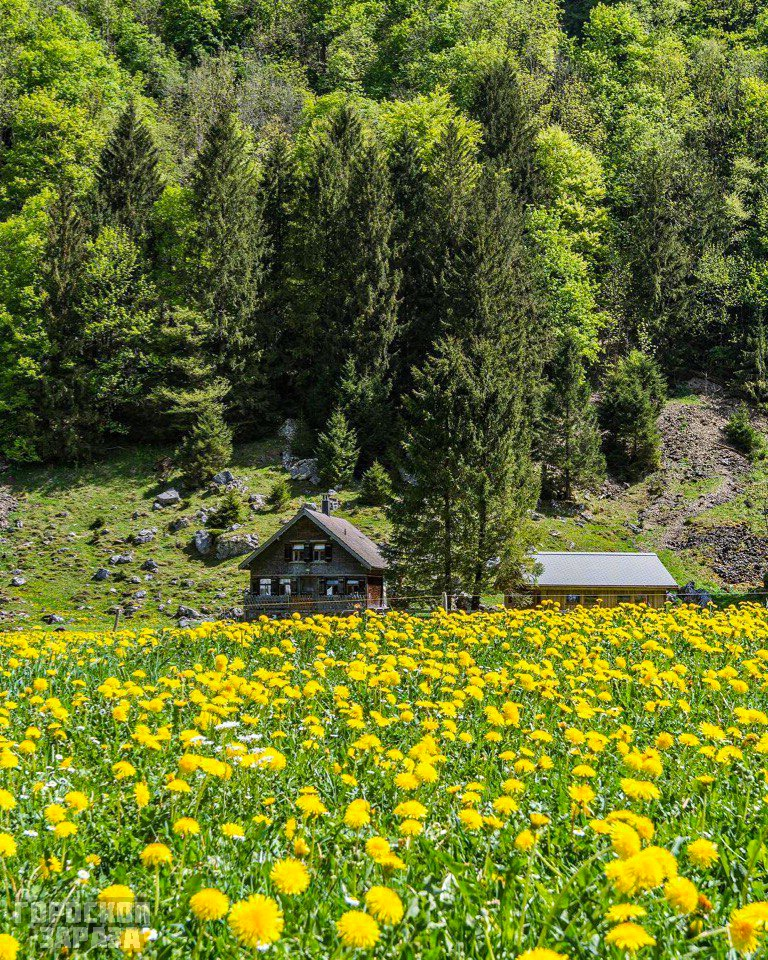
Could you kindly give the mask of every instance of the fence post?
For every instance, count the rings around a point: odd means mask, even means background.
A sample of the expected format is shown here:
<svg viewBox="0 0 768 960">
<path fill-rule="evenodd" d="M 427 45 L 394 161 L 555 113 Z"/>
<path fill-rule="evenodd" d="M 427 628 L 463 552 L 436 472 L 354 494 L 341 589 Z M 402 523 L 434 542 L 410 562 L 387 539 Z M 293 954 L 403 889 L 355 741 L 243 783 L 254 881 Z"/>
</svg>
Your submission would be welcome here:
<svg viewBox="0 0 768 960">
<path fill-rule="evenodd" d="M 119 606 L 116 612 L 112 630 L 113 632 L 117 631 L 118 626 L 122 610 Z"/>
<path fill-rule="evenodd" d="M 449 601 L 448 597 L 447 592 L 443 592 L 442 597 L 442 605 L 445 612 L 449 612 Z"/>
</svg>

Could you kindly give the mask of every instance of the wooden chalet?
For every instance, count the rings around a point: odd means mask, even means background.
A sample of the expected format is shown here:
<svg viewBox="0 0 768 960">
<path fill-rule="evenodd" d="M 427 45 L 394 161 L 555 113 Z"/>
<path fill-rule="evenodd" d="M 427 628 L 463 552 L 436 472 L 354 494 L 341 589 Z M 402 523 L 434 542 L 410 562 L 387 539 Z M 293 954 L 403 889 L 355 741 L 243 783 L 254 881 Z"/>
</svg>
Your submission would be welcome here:
<svg viewBox="0 0 768 960">
<path fill-rule="evenodd" d="M 246 619 L 253 619 L 261 615 L 285 616 L 294 612 L 346 614 L 359 609 L 382 609 L 386 606 L 385 577 L 386 562 L 377 545 L 347 520 L 331 515 L 330 497 L 324 496 L 322 512 L 305 506 L 261 546 L 243 560 L 239 567 L 250 571 L 250 588 L 245 594 L 244 609 Z"/>
<path fill-rule="evenodd" d="M 537 572 L 529 576 L 526 591 L 535 606 L 546 600 L 558 602 L 562 608 L 596 605 L 599 601 L 603 607 L 614 606 L 624 603 L 643 603 L 656 608 L 663 606 L 669 593 L 677 590 L 677 583 L 655 553 L 590 552 L 542 552 L 533 554 Z"/>
</svg>

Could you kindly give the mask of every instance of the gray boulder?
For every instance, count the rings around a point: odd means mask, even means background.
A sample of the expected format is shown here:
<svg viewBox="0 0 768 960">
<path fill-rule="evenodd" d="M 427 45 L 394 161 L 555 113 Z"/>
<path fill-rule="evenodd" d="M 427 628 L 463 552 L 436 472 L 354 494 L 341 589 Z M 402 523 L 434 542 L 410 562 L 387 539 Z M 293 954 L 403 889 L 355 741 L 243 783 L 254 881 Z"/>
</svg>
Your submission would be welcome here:
<svg viewBox="0 0 768 960">
<path fill-rule="evenodd" d="M 307 458 L 293 461 L 289 464 L 288 469 L 291 479 L 295 481 L 308 481 L 313 484 L 317 484 L 320 480 L 318 472 L 318 462 L 316 458 Z"/>
<path fill-rule="evenodd" d="M 207 530 L 198 530 L 193 537 L 193 543 L 196 550 L 200 555 L 205 556 L 210 553 L 212 546 L 212 536 Z"/>
<path fill-rule="evenodd" d="M 14 576 L 11 580 L 11 586 L 16 587 L 20 587 L 25 585 L 27 581 L 24 577 L 20 576 Z"/>
<path fill-rule="evenodd" d="M 200 625 L 201 620 L 183 617 L 178 620 L 177 626 L 181 629 L 192 629 Z"/>
<path fill-rule="evenodd" d="M 126 554 L 117 554 L 110 556 L 109 561 L 110 565 L 124 565 L 132 563 L 134 558 L 132 553 L 128 553 Z"/>
<path fill-rule="evenodd" d="M 261 494 L 251 494 L 248 499 L 249 499 L 250 508 L 255 511 L 261 510 L 265 508 L 267 504 L 266 497 Z"/>
<path fill-rule="evenodd" d="M 175 615 L 178 620 L 184 618 L 194 620 L 200 620 L 202 616 L 200 612 L 195 609 L 185 605 L 179 605 Z"/>
<path fill-rule="evenodd" d="M 42 617 L 43 622 L 50 624 L 62 624 L 66 621 L 62 616 L 54 614 L 47 614 Z"/>
<path fill-rule="evenodd" d="M 93 574 L 92 580 L 97 581 L 103 581 L 107 580 L 111 576 L 110 572 L 107 568 L 101 567 Z"/>
<path fill-rule="evenodd" d="M 213 483 L 219 486 L 224 486 L 235 483 L 235 477 L 229 469 L 226 469 L 216 474 L 213 478 Z"/>
<path fill-rule="evenodd" d="M 188 517 L 181 516 L 175 519 L 169 524 L 169 528 L 171 532 L 176 532 L 189 526 L 191 521 Z"/>
<path fill-rule="evenodd" d="M 177 504 L 181 501 L 181 497 L 179 493 L 176 489 L 172 488 L 157 495 L 154 502 L 153 507 L 155 509 L 163 509 Z"/>
<path fill-rule="evenodd" d="M 136 545 L 142 545 L 151 542 L 157 536 L 157 528 L 148 528 L 141 530 L 137 533 L 132 535 L 132 542 Z"/>
<path fill-rule="evenodd" d="M 247 554 L 256 548 L 259 544 L 258 536 L 254 534 L 248 534 L 239 533 L 229 536 L 222 536 L 217 539 L 215 554 L 217 560 L 223 560 Z"/>
<path fill-rule="evenodd" d="M 157 562 L 152 559 L 147 559 L 141 566 L 141 570 L 152 572 L 156 572 L 159 568 Z"/>
</svg>

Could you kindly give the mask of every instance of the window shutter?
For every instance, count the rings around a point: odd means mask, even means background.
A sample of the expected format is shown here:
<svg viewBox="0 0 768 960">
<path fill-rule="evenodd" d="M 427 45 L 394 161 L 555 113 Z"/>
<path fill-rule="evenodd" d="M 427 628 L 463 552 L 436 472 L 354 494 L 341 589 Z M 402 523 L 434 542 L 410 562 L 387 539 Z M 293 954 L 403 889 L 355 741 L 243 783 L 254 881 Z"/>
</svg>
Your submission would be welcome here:
<svg viewBox="0 0 768 960">
<path fill-rule="evenodd" d="M 325 555 L 325 562 L 329 563 L 332 561 L 333 547 L 332 541 L 326 544 Z"/>
<path fill-rule="evenodd" d="M 292 546 L 290 543 L 286 542 L 284 546 L 284 558 L 286 562 L 290 562 L 292 559 Z"/>
</svg>

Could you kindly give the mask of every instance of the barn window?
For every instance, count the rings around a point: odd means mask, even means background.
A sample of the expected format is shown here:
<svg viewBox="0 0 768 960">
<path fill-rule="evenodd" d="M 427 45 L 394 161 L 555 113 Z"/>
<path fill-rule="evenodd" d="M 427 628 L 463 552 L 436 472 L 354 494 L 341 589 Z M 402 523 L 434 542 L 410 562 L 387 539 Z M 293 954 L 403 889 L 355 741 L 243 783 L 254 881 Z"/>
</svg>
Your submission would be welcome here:
<svg viewBox="0 0 768 960">
<path fill-rule="evenodd" d="M 279 591 L 280 595 L 285 596 L 290 596 L 292 592 L 292 582 L 290 578 L 281 578 L 279 581 Z"/>
<path fill-rule="evenodd" d="M 341 581 L 338 579 L 322 579 L 320 582 L 321 586 L 320 591 L 328 597 L 334 597 L 341 594 Z"/>
<path fill-rule="evenodd" d="M 267 578 L 263 578 L 259 580 L 259 596 L 272 596 L 272 583 L 271 579 Z"/>
<path fill-rule="evenodd" d="M 362 592 L 361 585 L 361 581 L 358 579 L 347 579 L 346 584 L 346 593 L 349 595 L 358 594 Z"/>
<path fill-rule="evenodd" d="M 304 560 L 305 552 L 305 543 L 293 543 L 291 546 L 291 554 L 290 558 L 292 562 L 300 562 Z"/>
<path fill-rule="evenodd" d="M 581 595 L 577 594 L 567 594 L 565 597 L 565 603 L 568 605 L 578 605 L 581 601 Z"/>
</svg>

